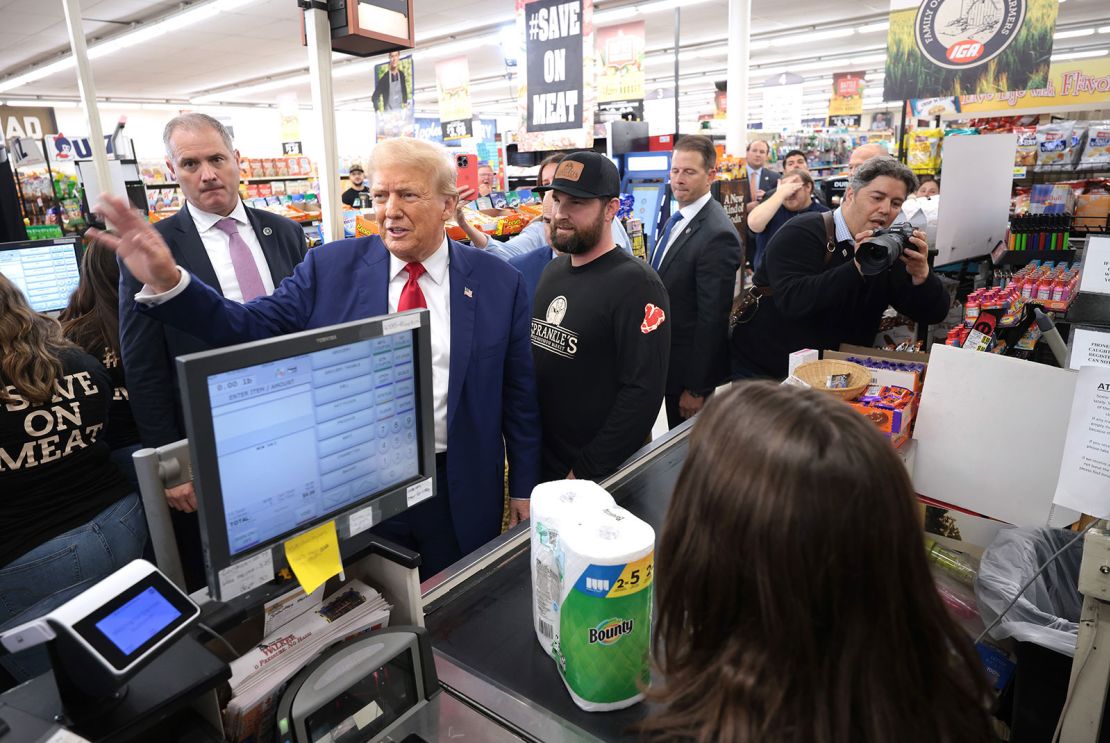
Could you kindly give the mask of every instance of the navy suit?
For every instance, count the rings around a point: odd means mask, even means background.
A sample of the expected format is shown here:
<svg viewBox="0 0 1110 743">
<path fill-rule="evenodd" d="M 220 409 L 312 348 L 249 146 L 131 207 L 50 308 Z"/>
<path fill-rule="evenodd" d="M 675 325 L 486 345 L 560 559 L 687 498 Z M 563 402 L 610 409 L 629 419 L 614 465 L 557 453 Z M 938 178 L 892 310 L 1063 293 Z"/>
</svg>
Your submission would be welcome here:
<svg viewBox="0 0 1110 743">
<path fill-rule="evenodd" d="M 515 498 L 528 498 L 539 477 L 540 425 L 530 337 L 531 310 L 521 275 L 497 257 L 449 240 L 451 343 L 447 412 L 448 451 L 446 473 L 453 531 L 464 555 L 499 535 L 502 517 L 505 443 L 508 449 L 510 494 Z M 216 347 L 387 314 L 390 256 L 379 236 L 336 241 L 314 249 L 270 297 L 261 297 L 243 305 L 225 299 L 195 277 L 182 294 L 160 305 L 140 308 L 147 315 L 195 334 Z"/>
<path fill-rule="evenodd" d="M 186 436 L 180 413 L 174 357 L 206 350 L 212 346 L 181 330 L 166 326 L 134 311 L 133 297 L 142 288 L 120 260 L 119 308 L 121 353 L 127 380 L 131 407 L 144 447 L 158 447 L 180 440 Z M 292 220 L 261 210 L 247 208 L 246 213 L 267 260 L 274 286 L 278 286 L 304 258 L 308 250 L 304 230 Z M 177 264 L 220 292 L 218 280 L 186 204 L 177 214 L 153 225 L 169 246 Z"/>
<path fill-rule="evenodd" d="M 684 422 L 678 406 L 683 390 L 706 396 L 729 377 L 728 319 L 732 303 L 736 272 L 742 262 L 739 234 L 720 203 L 711 198 L 688 223 L 678 222 L 685 226 L 667 251 L 657 272 L 666 287 L 670 301 L 671 343 L 665 399 L 669 425 L 673 428 Z"/>
<path fill-rule="evenodd" d="M 508 260 L 508 264 L 521 271 L 530 305 L 534 297 L 537 286 L 545 268 L 553 260 L 554 254 L 550 246 L 545 245 L 520 255 L 514 256 Z"/>
</svg>

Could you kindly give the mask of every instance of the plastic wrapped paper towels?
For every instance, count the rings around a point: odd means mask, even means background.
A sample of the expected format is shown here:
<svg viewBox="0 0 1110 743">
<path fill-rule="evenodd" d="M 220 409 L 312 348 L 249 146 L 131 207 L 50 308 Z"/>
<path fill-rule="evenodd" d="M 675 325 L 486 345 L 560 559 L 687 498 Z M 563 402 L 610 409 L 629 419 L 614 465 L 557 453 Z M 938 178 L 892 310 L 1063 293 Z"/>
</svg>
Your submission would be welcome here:
<svg viewBox="0 0 1110 743">
<path fill-rule="evenodd" d="M 649 657 L 654 563 L 654 529 L 628 511 L 616 506 L 607 491 L 588 481 L 561 481 L 542 484 L 532 494 L 532 575 L 535 632 L 542 646 L 553 658 L 576 705 L 587 711 L 606 711 L 631 706 L 642 699 L 641 685 L 650 679 Z"/>
</svg>

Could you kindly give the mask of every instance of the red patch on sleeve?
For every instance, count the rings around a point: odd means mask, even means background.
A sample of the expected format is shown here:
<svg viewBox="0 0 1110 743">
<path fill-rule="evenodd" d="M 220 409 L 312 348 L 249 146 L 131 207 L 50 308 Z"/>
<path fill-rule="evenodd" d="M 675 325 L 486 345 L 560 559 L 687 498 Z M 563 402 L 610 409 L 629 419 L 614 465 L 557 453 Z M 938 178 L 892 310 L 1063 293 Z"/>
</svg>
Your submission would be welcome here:
<svg viewBox="0 0 1110 743">
<path fill-rule="evenodd" d="M 645 306 L 645 312 L 644 319 L 640 328 L 642 333 L 647 334 L 652 332 L 658 328 L 665 320 L 665 314 L 662 308 L 650 303 Z"/>
</svg>

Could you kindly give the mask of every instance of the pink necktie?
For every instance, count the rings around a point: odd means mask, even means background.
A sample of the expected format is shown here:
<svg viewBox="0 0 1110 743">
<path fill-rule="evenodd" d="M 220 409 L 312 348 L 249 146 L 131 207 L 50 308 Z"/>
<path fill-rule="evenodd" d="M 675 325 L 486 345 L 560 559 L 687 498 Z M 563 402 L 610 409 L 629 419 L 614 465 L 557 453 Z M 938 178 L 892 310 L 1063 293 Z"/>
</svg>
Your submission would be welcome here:
<svg viewBox="0 0 1110 743">
<path fill-rule="evenodd" d="M 219 220 L 215 226 L 228 235 L 231 260 L 244 303 L 267 293 L 256 263 L 250 249 L 240 234 L 235 220 L 229 216 Z"/>
</svg>

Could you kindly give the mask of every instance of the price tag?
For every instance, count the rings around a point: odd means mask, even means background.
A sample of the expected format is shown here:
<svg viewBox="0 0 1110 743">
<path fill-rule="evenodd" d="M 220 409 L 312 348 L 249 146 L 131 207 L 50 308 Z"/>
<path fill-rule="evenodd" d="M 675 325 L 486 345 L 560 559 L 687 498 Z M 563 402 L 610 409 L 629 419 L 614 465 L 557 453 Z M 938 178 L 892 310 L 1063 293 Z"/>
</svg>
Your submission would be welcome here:
<svg viewBox="0 0 1110 743">
<path fill-rule="evenodd" d="M 367 530 L 374 526 L 379 521 L 380 517 L 375 506 L 371 505 L 356 511 L 352 512 L 349 517 L 349 536 L 354 536 Z"/>
<path fill-rule="evenodd" d="M 382 331 L 383 335 L 389 335 L 404 331 L 409 331 L 420 327 L 420 318 L 419 314 L 413 313 L 395 317 L 388 318 L 382 321 Z"/>
<path fill-rule="evenodd" d="M 433 496 L 432 480 L 429 478 L 418 483 L 408 486 L 406 494 L 407 504 L 410 508 L 416 504 Z"/>
<path fill-rule="evenodd" d="M 220 600 L 225 601 L 247 592 L 270 581 L 274 578 L 274 572 L 272 554 L 270 550 L 266 549 L 259 553 L 243 560 L 238 561 L 219 571 Z"/>
<path fill-rule="evenodd" d="M 1024 178 L 1027 174 L 1027 166 L 1015 166 L 1013 169 L 1013 178 L 1016 179 Z"/>
</svg>

